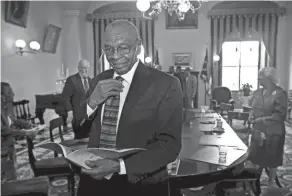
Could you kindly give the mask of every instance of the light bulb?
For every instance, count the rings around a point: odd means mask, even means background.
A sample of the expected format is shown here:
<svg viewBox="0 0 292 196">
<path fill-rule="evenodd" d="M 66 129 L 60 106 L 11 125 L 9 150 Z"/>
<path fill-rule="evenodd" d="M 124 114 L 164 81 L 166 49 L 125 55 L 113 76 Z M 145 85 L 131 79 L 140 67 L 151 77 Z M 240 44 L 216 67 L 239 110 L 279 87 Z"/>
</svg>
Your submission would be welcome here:
<svg viewBox="0 0 292 196">
<path fill-rule="evenodd" d="M 218 55 L 214 55 L 213 60 L 215 61 L 213 62 L 218 62 L 220 60 L 220 56 Z"/>
<path fill-rule="evenodd" d="M 24 40 L 20 39 L 19 39 L 15 41 L 15 46 L 18 48 L 24 49 L 22 48 L 26 47 L 26 42 Z"/>
<path fill-rule="evenodd" d="M 190 4 L 187 3 L 187 2 L 183 2 L 185 3 L 181 3 L 178 7 L 178 10 L 181 12 L 186 13 L 190 8 Z"/>
<path fill-rule="evenodd" d="M 149 57 L 146 57 L 145 60 L 146 63 L 149 63 L 153 60 Z"/>
<path fill-rule="evenodd" d="M 136 5 L 138 10 L 142 12 L 143 12 L 147 11 L 150 7 L 150 0 L 137 0 Z"/>
<path fill-rule="evenodd" d="M 32 50 L 36 50 L 36 51 L 40 49 L 40 44 L 36 41 L 31 41 L 29 45 Z"/>
</svg>

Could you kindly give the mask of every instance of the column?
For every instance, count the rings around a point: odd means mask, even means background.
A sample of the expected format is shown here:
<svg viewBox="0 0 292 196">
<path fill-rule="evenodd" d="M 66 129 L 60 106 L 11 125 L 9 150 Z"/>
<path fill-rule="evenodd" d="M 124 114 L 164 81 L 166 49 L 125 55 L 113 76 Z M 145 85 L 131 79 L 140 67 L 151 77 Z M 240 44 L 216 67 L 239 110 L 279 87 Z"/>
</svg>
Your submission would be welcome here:
<svg viewBox="0 0 292 196">
<path fill-rule="evenodd" d="M 64 69 L 69 68 L 69 75 L 71 75 L 77 73 L 77 67 L 78 61 L 82 58 L 81 53 L 80 31 L 80 17 L 82 17 L 79 10 L 65 10 L 63 14 L 62 23 L 63 28 L 61 34 L 62 32 L 64 40 L 63 45 L 63 55 Z"/>
</svg>

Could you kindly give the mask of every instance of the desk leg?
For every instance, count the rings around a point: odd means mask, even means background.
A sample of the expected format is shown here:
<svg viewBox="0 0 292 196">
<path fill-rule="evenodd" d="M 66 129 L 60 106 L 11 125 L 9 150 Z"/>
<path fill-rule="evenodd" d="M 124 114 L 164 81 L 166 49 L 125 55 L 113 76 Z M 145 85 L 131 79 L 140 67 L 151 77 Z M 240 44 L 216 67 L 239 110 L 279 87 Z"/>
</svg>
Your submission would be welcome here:
<svg viewBox="0 0 292 196">
<path fill-rule="evenodd" d="M 44 120 L 43 115 L 45 111 L 45 109 L 36 109 L 35 113 L 36 115 L 39 120 L 40 124 L 45 124 Z"/>
</svg>

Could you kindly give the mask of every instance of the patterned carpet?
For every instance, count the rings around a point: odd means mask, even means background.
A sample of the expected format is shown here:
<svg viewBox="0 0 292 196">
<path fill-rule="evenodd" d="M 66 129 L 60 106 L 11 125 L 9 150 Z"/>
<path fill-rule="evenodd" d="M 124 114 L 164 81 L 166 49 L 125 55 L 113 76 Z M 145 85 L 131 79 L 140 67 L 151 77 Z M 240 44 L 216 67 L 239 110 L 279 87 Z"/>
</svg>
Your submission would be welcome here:
<svg viewBox="0 0 292 196">
<path fill-rule="evenodd" d="M 287 126 L 287 130 L 285 148 L 284 162 L 283 166 L 279 167 L 278 175 L 282 184 L 285 187 L 282 189 L 284 193 L 291 191 L 292 193 L 292 127 Z M 26 144 L 25 140 L 17 141 L 16 147 L 17 149 L 18 175 L 18 179 L 28 179 L 33 177 L 33 173 L 30 167 L 28 160 L 28 156 L 26 150 Z M 37 137 L 35 141 L 36 145 L 34 151 L 35 155 L 37 159 L 43 159 L 54 156 L 52 152 L 48 150 L 37 148 L 37 144 L 47 142 L 49 138 L 49 133 L 48 129 L 44 129 Z M 64 194 L 61 194 L 68 191 L 67 186 L 67 180 L 63 178 L 60 178 L 51 180 L 50 193 L 51 196 L 60 196 Z M 253 196 L 248 192 L 243 191 L 242 187 L 243 186 L 239 184 L 238 188 L 230 190 L 226 195 L 233 196 L 238 196 L 242 195 L 249 196 Z M 268 177 L 264 171 L 261 181 L 262 189 L 265 190 L 267 183 Z M 234 130 L 243 128 L 242 121 L 238 121 L 234 120 L 233 125 Z M 186 196 L 207 196 L 194 191 L 190 191 L 185 193 Z M 64 136 L 65 139 L 73 139 L 73 133 L 69 128 L 69 132 L 65 133 Z M 53 133 L 56 137 L 56 142 L 60 141 L 57 131 Z M 275 196 L 282 196 L 280 195 L 272 195 Z M 240 134 L 239 137 L 243 137 Z M 78 179 L 75 180 L 78 181 Z M 77 188 L 77 182 L 76 185 Z"/>
</svg>

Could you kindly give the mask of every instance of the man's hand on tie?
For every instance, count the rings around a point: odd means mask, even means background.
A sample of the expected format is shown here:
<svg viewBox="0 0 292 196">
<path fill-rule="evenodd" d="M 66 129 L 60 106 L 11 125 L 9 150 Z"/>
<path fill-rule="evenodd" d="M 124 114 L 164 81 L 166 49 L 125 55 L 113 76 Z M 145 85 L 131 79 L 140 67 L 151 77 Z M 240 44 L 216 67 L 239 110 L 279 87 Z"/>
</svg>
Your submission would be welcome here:
<svg viewBox="0 0 292 196">
<path fill-rule="evenodd" d="M 108 97 L 112 96 L 116 96 L 120 94 L 123 90 L 123 87 L 122 82 L 114 79 L 109 79 L 105 80 L 99 81 L 92 93 L 89 99 L 89 103 L 88 101 L 89 106 L 93 109 L 97 107 L 97 106 L 105 101 Z"/>
<path fill-rule="evenodd" d="M 101 180 L 102 179 L 106 176 L 113 173 L 117 173 L 120 172 L 120 164 L 118 160 L 104 159 L 97 159 L 99 160 L 91 161 L 89 160 L 85 161 L 86 165 L 93 169 L 86 169 L 82 168 L 81 172 L 85 174 L 89 175 L 93 178 L 97 180 Z"/>
</svg>

